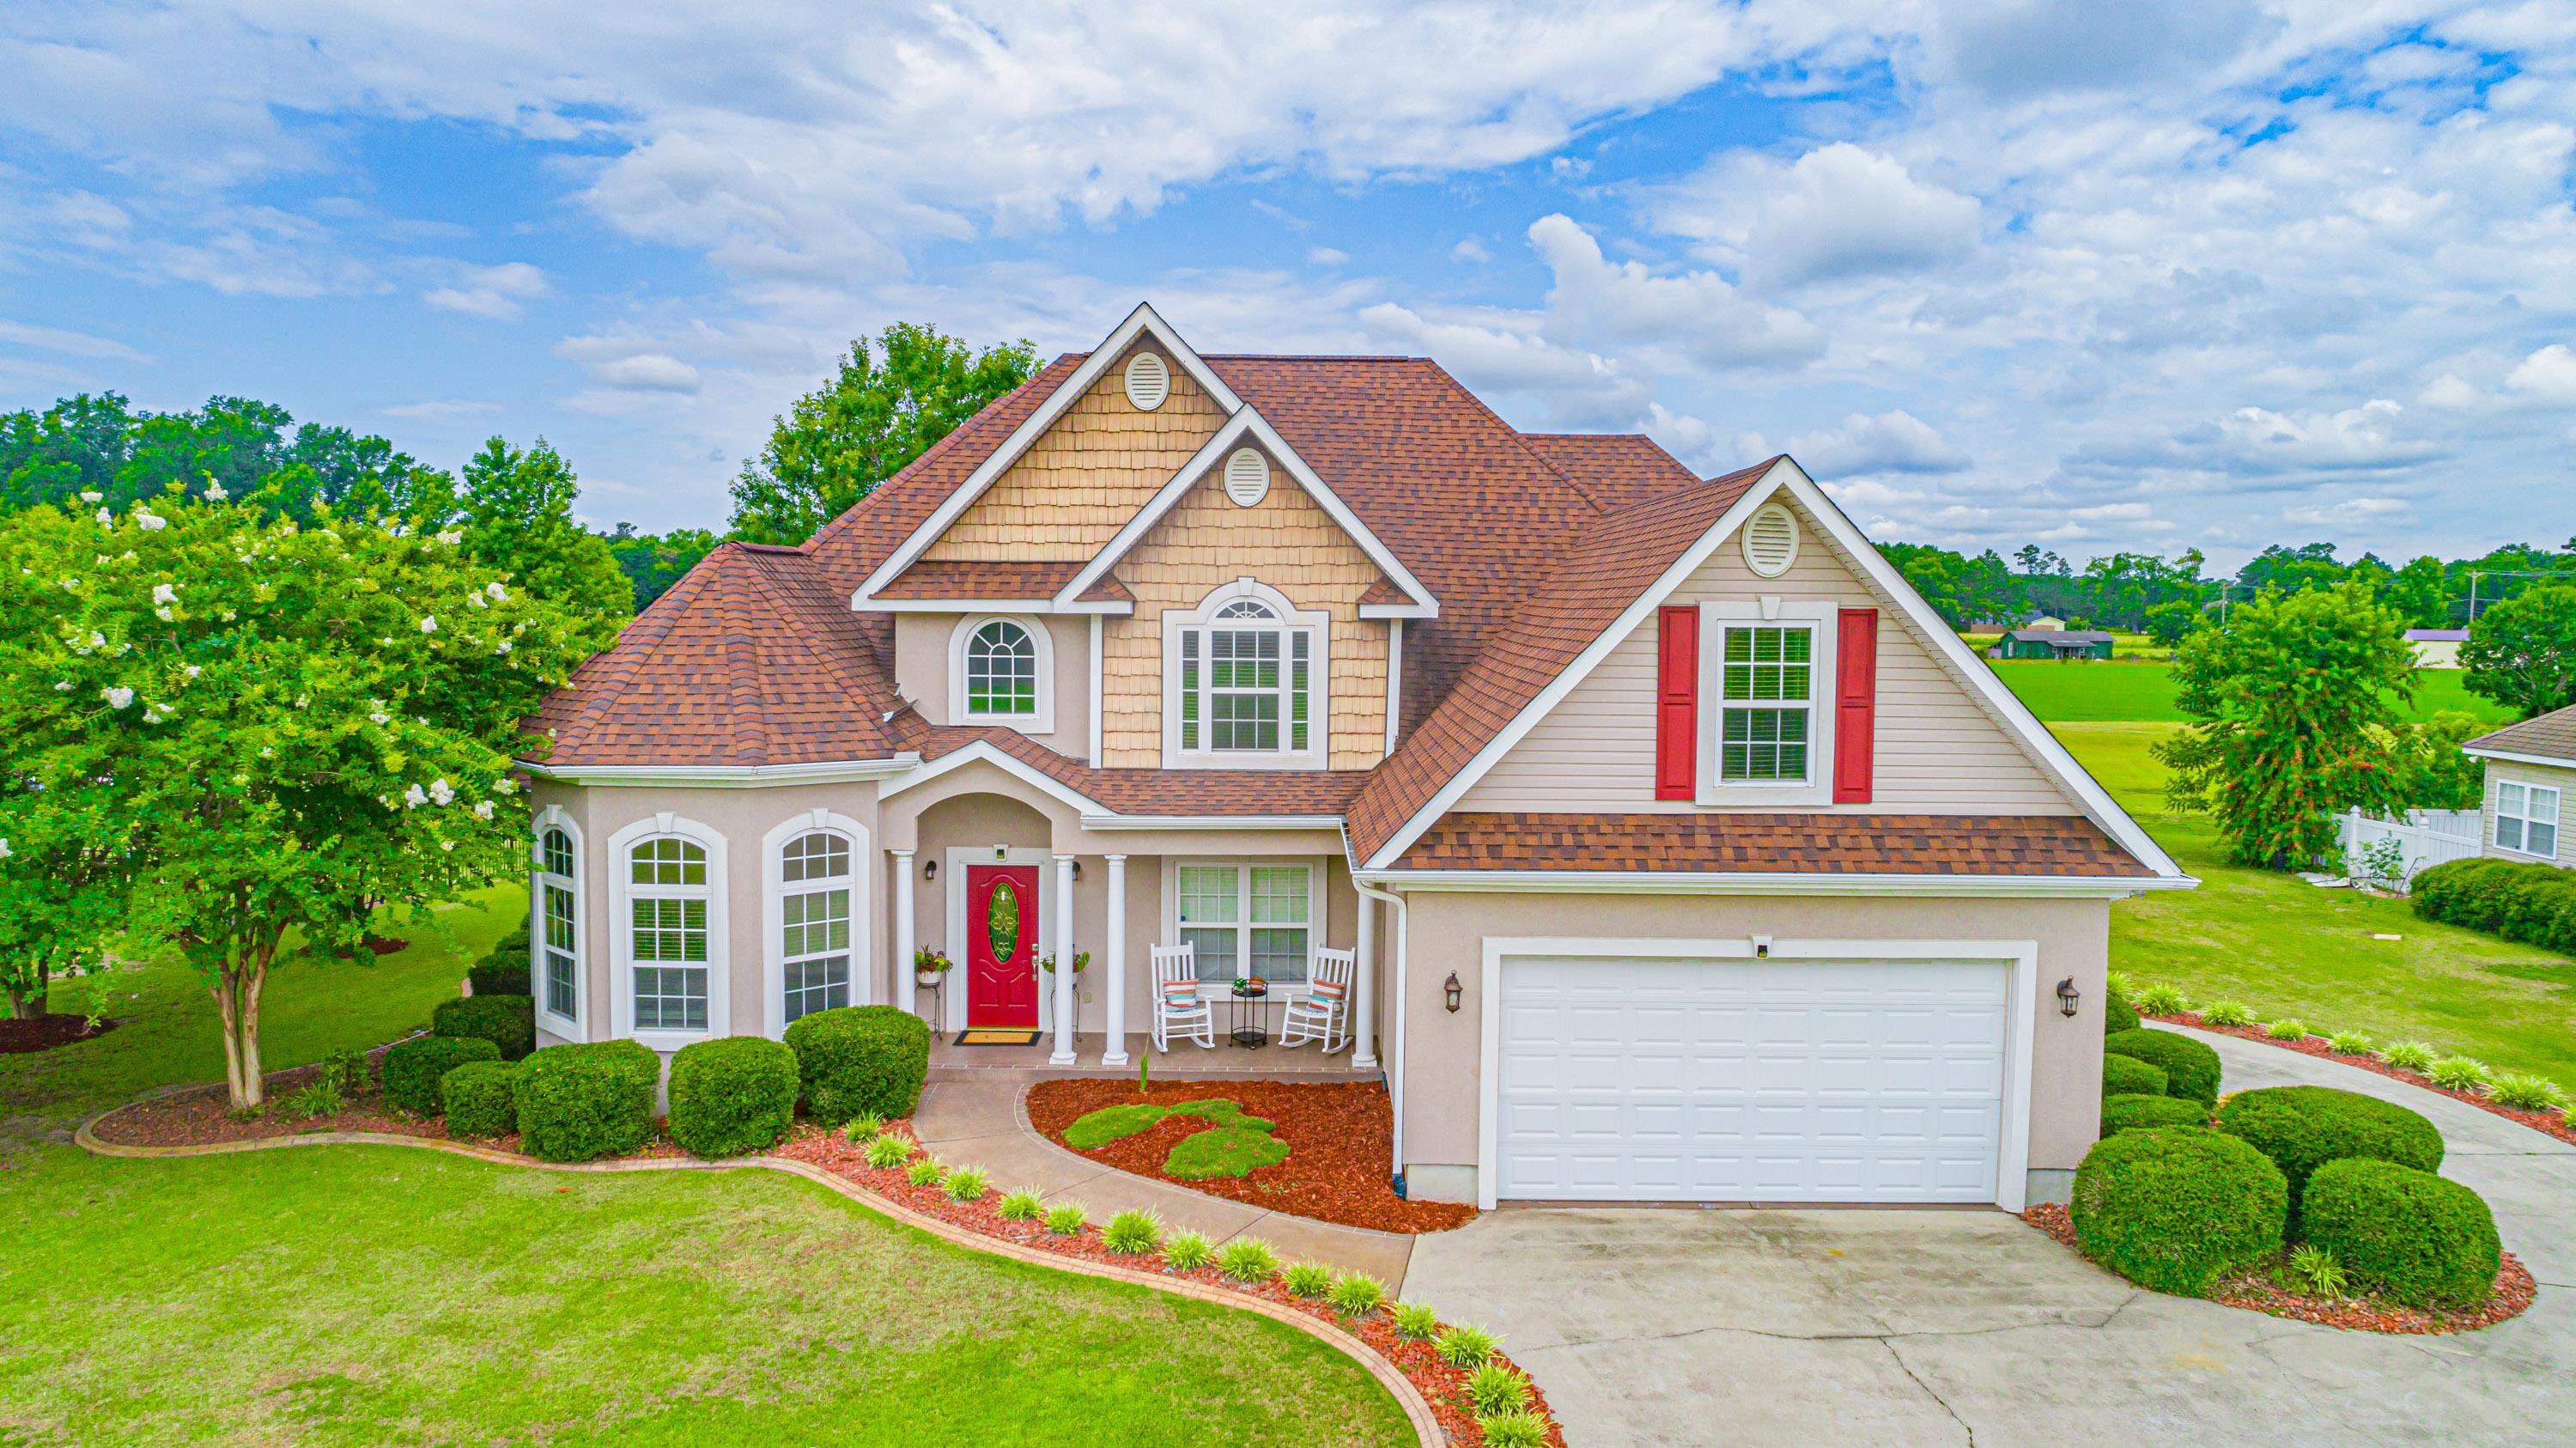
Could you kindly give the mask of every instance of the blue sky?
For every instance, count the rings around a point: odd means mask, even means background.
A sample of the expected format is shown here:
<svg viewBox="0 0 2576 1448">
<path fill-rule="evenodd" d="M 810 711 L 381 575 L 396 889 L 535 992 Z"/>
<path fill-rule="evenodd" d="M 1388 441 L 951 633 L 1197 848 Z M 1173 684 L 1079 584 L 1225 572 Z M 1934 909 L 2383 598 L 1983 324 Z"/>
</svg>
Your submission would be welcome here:
<svg viewBox="0 0 2576 1448">
<path fill-rule="evenodd" d="M 1729 5 L 1185 4 L 706 5 L 260 0 L 18 4 L 1 16 L 0 405 L 112 387 L 153 408 L 241 392 L 388 437 L 450 467 L 487 434 L 552 438 L 584 476 L 586 516 L 653 527 L 721 523 L 726 480 L 849 339 L 901 318 L 1053 351 L 1087 345 L 1148 298 L 1203 349 L 1431 354 L 1525 428 L 1647 430 L 1703 472 L 1790 450 L 1878 537 L 1971 546 L 2204 551 L 2223 565 L 2272 540 L 2453 553 L 2576 535 L 2576 5 L 2425 0 L 1856 0 Z"/>
</svg>

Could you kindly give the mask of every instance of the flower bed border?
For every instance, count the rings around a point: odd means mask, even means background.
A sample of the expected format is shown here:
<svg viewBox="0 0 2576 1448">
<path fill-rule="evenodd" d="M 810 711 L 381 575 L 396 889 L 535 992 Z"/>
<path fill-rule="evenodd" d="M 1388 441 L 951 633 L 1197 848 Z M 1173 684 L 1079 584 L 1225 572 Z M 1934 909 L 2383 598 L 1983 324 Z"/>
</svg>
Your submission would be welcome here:
<svg viewBox="0 0 2576 1448">
<path fill-rule="evenodd" d="M 1108 1255 L 1096 1224 L 1064 1237 L 1046 1233 L 1040 1223 L 1004 1223 L 995 1212 L 998 1191 L 979 1203 L 956 1203 L 937 1187 L 913 1187 L 900 1169 L 867 1168 L 857 1146 L 839 1135 L 802 1127 L 770 1154 L 711 1161 L 687 1157 L 629 1157 L 582 1163 L 550 1163 L 516 1152 L 439 1137 L 334 1130 L 193 1145 L 129 1146 L 103 1140 L 93 1128 L 127 1106 L 121 1105 L 84 1120 L 74 1142 L 93 1155 L 132 1159 L 168 1159 L 347 1144 L 399 1146 L 436 1151 L 500 1165 L 569 1172 L 767 1169 L 807 1179 L 895 1221 L 970 1250 L 1146 1287 L 1262 1315 L 1308 1334 L 1358 1362 L 1395 1398 L 1424 1448 L 1483 1442 L 1462 1390 L 1469 1373 L 1442 1364 L 1430 1344 L 1397 1338 L 1387 1308 L 1348 1323 L 1323 1302 L 1291 1296 L 1274 1280 L 1249 1288 L 1207 1268 L 1183 1272 L 1160 1266 L 1160 1253 L 1128 1258 Z M 1549 1425 L 1549 1442 L 1563 1448 L 1563 1430 L 1548 1410 L 1543 1390 L 1532 1380 L 1530 1409 Z M 1513 1366 L 1497 1350 L 1491 1360 Z"/>
<path fill-rule="evenodd" d="M 2309 1033 L 2293 1041 L 2271 1037 L 2263 1025 L 2223 1026 L 2204 1023 L 2198 1010 L 2164 1014 L 2139 1013 L 2143 1019 L 2277 1047 L 2369 1071 L 2454 1099 L 2507 1119 L 2571 1145 L 2576 1145 L 2576 1121 L 2567 1116 L 2504 1106 L 2485 1096 L 2440 1086 L 2423 1073 L 2395 1066 L 2374 1055 L 2352 1055 L 2335 1052 L 2324 1037 Z"/>
<path fill-rule="evenodd" d="M 2443 1312 L 2375 1303 L 2363 1298 L 2326 1299 L 2295 1294 L 2252 1273 L 2239 1273 L 2222 1280 L 2210 1294 L 2197 1300 L 2335 1329 L 2393 1335 L 2451 1335 L 2481 1330 L 2521 1315 L 2536 1299 L 2537 1283 L 2530 1271 L 2510 1251 L 2503 1253 L 2492 1296 L 2486 1305 L 2474 1311 Z M 2067 1206 L 2043 1203 L 2021 1212 L 2023 1220 L 2092 1263 L 2078 1243 Z"/>
</svg>

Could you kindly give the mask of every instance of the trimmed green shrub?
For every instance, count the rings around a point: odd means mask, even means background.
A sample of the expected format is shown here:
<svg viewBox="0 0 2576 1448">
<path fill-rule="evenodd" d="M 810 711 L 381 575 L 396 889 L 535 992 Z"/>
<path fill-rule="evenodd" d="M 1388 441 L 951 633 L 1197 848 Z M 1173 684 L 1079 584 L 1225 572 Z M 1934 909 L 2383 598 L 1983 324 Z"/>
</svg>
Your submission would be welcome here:
<svg viewBox="0 0 2576 1448">
<path fill-rule="evenodd" d="M 2207 1126 L 2210 1119 L 2210 1108 L 2196 1100 L 2162 1095 L 2136 1094 L 2105 1096 L 2101 1113 L 2101 1135 L 2107 1137 L 2124 1130 L 2173 1126 Z"/>
<path fill-rule="evenodd" d="M 503 1061 L 522 1060 L 535 1049 L 534 999 L 524 995 L 478 995 L 442 1001 L 433 1008 L 431 1022 L 434 1036 L 478 1038 L 492 1041 L 500 1050 Z"/>
<path fill-rule="evenodd" d="M 468 1062 L 447 1072 L 438 1085 L 449 1135 L 462 1138 L 492 1138 L 506 1135 L 516 1130 L 516 1063 L 494 1060 Z"/>
<path fill-rule="evenodd" d="M 764 1151 L 785 1137 L 792 1125 L 798 1089 L 798 1067 L 794 1053 L 784 1045 L 761 1036 L 734 1036 L 695 1043 L 680 1050 L 672 1060 L 668 1085 L 669 1129 L 674 1140 L 693 1156 L 712 1160 Z"/>
<path fill-rule="evenodd" d="M 521 1062 L 517 1083 L 518 1119 L 523 1149 L 544 1161 L 571 1162 L 625 1154 L 641 1147 L 653 1138 L 653 1099 L 661 1074 L 661 1061 L 653 1051 L 632 1039 L 561 1045 L 540 1049 Z"/>
<path fill-rule="evenodd" d="M 2133 1057 L 2105 1052 L 2102 1062 L 2102 1092 L 2105 1098 L 2126 1095 L 2162 1096 L 2167 1092 L 2167 1074 L 2159 1067 Z"/>
<path fill-rule="evenodd" d="M 803 1096 L 815 1121 L 832 1127 L 870 1110 L 887 1119 L 911 1115 L 926 1079 L 930 1032 L 924 1020 L 890 1005 L 829 1008 L 803 1016 L 788 1026 L 783 1039 L 797 1059 Z"/>
<path fill-rule="evenodd" d="M 2069 1210 L 2079 1243 L 2087 1255 L 2140 1286 L 2186 1295 L 2200 1295 L 2226 1273 L 2258 1262 L 2282 1248 L 2288 1205 L 2288 1185 L 2279 1168 L 2245 1141 L 2202 1128 L 2170 1127 L 2120 1132 L 2094 1145 L 2077 1171 Z"/>
<path fill-rule="evenodd" d="M 1266 1131 L 1230 1126 L 1214 1127 L 1185 1138 L 1167 1154 L 1163 1171 L 1175 1180 L 1194 1181 L 1222 1177 L 1248 1177 L 1252 1171 L 1279 1163 L 1289 1155 L 1289 1145 Z"/>
<path fill-rule="evenodd" d="M 2162 1069 L 2167 1076 L 2166 1094 L 2215 1105 L 2220 1075 L 2220 1060 L 2215 1050 L 2206 1044 L 2174 1032 L 2142 1028 L 2105 1037 L 2104 1051 L 2141 1060 Z"/>
<path fill-rule="evenodd" d="M 2288 1184 L 2291 1206 L 2285 1229 L 2292 1240 L 2301 1237 L 2299 1202 L 2305 1185 L 2315 1171 L 2335 1159 L 2363 1158 L 2388 1161 L 2430 1172 L 2438 1170 L 2444 1155 L 2443 1137 L 2427 1118 L 2405 1107 L 2355 1092 L 2316 1086 L 2288 1086 L 2245 1091 L 2230 1097 L 2217 1113 L 2217 1130 L 2246 1141 L 2279 1166 Z"/>
<path fill-rule="evenodd" d="M 2500 1267 L 2501 1247 L 2490 1209 L 2478 1194 L 2462 1184 L 2391 1162 L 2351 1158 L 2322 1166 L 2308 1181 L 2302 1211 L 2311 1243 L 2332 1253 L 2354 1285 L 2411 1306 L 2470 1307 L 2486 1301 Z"/>
<path fill-rule="evenodd" d="M 533 995 L 530 966 L 530 934 L 526 921 L 520 922 L 467 970 L 473 996 L 516 995 Z"/>
<path fill-rule="evenodd" d="M 2576 954 L 2576 873 L 2542 864 L 2482 858 L 2439 864 L 2416 875 L 2410 885 L 2412 907 L 2420 917 L 2485 931 L 2566 954 Z"/>
<path fill-rule="evenodd" d="M 381 1088 L 387 1103 L 418 1116 L 431 1117 L 440 1114 L 439 1082 L 449 1071 L 470 1062 L 500 1060 L 500 1049 L 492 1041 L 480 1038 L 433 1036 L 412 1038 L 398 1043 L 387 1050 L 381 1062 Z"/>
<path fill-rule="evenodd" d="M 2138 1013 L 2120 991 L 2115 988 L 2108 991 L 2105 1008 L 2105 1036 L 2122 1031 L 2138 1029 L 2142 1023 Z"/>
</svg>

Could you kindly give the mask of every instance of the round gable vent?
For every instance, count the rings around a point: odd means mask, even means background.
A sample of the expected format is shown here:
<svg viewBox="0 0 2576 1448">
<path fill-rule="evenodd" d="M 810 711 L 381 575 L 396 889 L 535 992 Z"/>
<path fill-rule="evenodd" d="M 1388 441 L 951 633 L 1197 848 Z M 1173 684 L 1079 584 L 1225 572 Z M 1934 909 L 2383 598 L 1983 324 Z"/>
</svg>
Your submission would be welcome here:
<svg viewBox="0 0 2576 1448">
<path fill-rule="evenodd" d="M 1757 575 L 1767 578 L 1780 576 L 1793 564 L 1798 549 L 1798 529 L 1793 515 L 1787 507 L 1774 503 L 1760 508 L 1746 525 L 1742 537 L 1742 550 L 1747 564 Z"/>
<path fill-rule="evenodd" d="M 1168 365 L 1158 353 L 1139 352 L 1129 363 L 1124 374 L 1124 385 L 1127 398 L 1138 409 L 1148 411 L 1158 409 L 1169 396 L 1170 380 Z"/>
<path fill-rule="evenodd" d="M 1228 456 L 1224 471 L 1224 484 L 1227 497 L 1238 505 L 1247 508 L 1258 504 L 1266 495 L 1270 481 L 1270 468 L 1266 457 L 1257 449 L 1247 446 L 1237 449 Z"/>
</svg>

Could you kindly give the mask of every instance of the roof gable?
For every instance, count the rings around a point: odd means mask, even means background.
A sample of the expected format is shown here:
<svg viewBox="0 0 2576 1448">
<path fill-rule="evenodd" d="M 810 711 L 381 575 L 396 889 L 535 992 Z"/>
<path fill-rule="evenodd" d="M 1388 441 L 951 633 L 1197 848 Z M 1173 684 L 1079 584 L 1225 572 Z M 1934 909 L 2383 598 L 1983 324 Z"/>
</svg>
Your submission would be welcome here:
<svg viewBox="0 0 2576 1448">
<path fill-rule="evenodd" d="M 2519 722 L 2466 742 L 2463 749 L 2475 756 L 2533 759 L 2576 767 L 2576 705 Z"/>
</svg>

